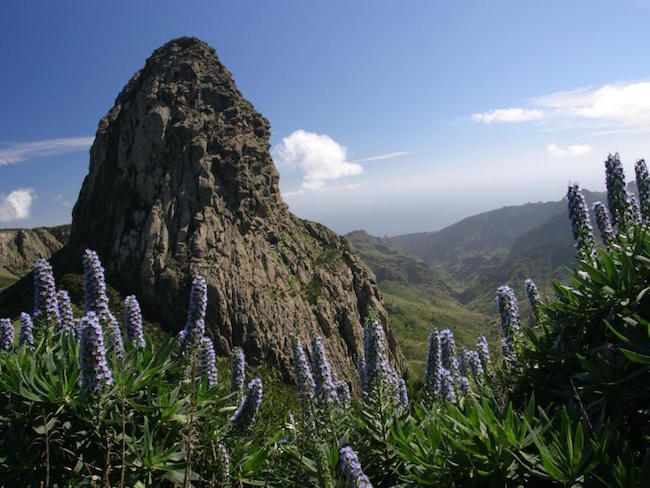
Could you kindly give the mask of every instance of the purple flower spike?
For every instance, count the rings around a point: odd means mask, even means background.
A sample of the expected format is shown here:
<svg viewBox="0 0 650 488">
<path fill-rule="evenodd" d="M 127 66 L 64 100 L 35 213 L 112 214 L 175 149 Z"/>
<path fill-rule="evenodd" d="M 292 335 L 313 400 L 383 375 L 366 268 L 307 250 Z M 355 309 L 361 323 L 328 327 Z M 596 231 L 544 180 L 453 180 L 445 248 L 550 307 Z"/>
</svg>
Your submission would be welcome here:
<svg viewBox="0 0 650 488">
<path fill-rule="evenodd" d="M 300 340 L 295 335 L 292 339 L 292 345 L 294 365 L 294 370 L 299 397 L 302 403 L 308 403 L 314 401 L 314 396 L 315 384 L 309 364 Z"/>
<path fill-rule="evenodd" d="M 338 399 L 341 406 L 345 407 L 349 405 L 351 399 L 350 390 L 348 384 L 342 380 L 337 382 L 336 386 Z"/>
<path fill-rule="evenodd" d="M 81 367 L 82 375 L 81 380 L 84 391 L 91 393 L 96 392 L 104 386 L 110 385 L 113 382 L 112 375 L 107 363 L 102 330 L 98 318 L 94 312 L 89 312 L 81 321 L 80 327 L 81 331 Z"/>
<path fill-rule="evenodd" d="M 597 226 L 604 244 L 608 249 L 615 240 L 615 234 L 611 224 L 609 214 L 605 206 L 602 202 L 594 202 L 593 208 L 596 219 Z"/>
<path fill-rule="evenodd" d="M 452 331 L 448 329 L 440 330 L 440 358 L 442 367 L 448 369 L 454 377 L 457 377 L 459 369 L 454 336 Z"/>
<path fill-rule="evenodd" d="M 440 380 L 439 371 L 442 367 L 441 363 L 440 348 L 440 335 L 438 331 L 434 330 L 429 334 L 428 345 L 427 365 L 425 379 L 425 390 L 430 396 L 434 397 L 439 394 L 440 384 Z"/>
<path fill-rule="evenodd" d="M 243 389 L 245 381 L 245 357 L 243 349 L 239 347 L 235 347 L 232 352 L 231 361 L 231 391 L 234 392 L 241 393 Z"/>
<path fill-rule="evenodd" d="M 517 355 L 521 339 L 521 330 L 518 305 L 513 291 L 509 286 L 503 285 L 498 288 L 496 298 L 501 319 L 501 326 L 503 335 L 502 346 L 504 359 L 508 361 L 514 361 Z"/>
<path fill-rule="evenodd" d="M 405 381 L 403 378 L 400 378 L 399 383 L 399 391 L 400 403 L 403 408 L 408 409 L 409 405 L 409 400 L 408 393 Z"/>
<path fill-rule="evenodd" d="M 123 343 L 122 336 L 119 324 L 114 316 L 111 312 L 108 312 L 107 320 L 108 322 L 108 337 L 110 346 L 118 357 L 123 357 L 124 351 L 124 347 Z"/>
<path fill-rule="evenodd" d="M 239 407 L 231 418 L 231 421 L 234 426 L 241 429 L 246 429 L 252 424 L 259 409 L 262 400 L 263 392 L 262 383 L 259 378 L 255 378 L 248 384 L 246 394 L 241 400 Z"/>
<path fill-rule="evenodd" d="M 14 337 L 15 331 L 10 319 L 6 318 L 2 318 L 0 321 L 0 352 L 13 350 L 14 342 Z"/>
<path fill-rule="evenodd" d="M 644 222 L 648 222 L 650 219 L 650 175 L 649 175 L 646 163 L 643 159 L 639 159 L 635 165 L 636 181 L 639 197 L 640 211 Z"/>
<path fill-rule="evenodd" d="M 191 355 L 198 351 L 199 343 L 205 332 L 205 314 L 207 306 L 207 284 L 203 277 L 197 275 L 192 278 L 192 283 L 187 320 L 185 326 L 183 335 L 179 335 L 179 340 L 182 347 Z"/>
<path fill-rule="evenodd" d="M 480 361 L 483 371 L 486 372 L 489 368 L 491 364 L 491 360 L 487 341 L 484 336 L 479 336 L 477 340 L 476 348 Z"/>
<path fill-rule="evenodd" d="M 536 285 L 532 279 L 525 279 L 525 286 L 529 301 L 533 310 L 534 316 L 536 321 L 539 325 L 541 314 L 540 304 L 542 304 L 542 298 L 538 290 Z"/>
<path fill-rule="evenodd" d="M 470 390 L 470 384 L 469 379 L 465 376 L 460 376 L 459 380 L 458 381 L 458 389 L 461 396 L 461 397 L 465 397 L 469 394 Z"/>
<path fill-rule="evenodd" d="M 567 195 L 569 215 L 578 256 L 579 260 L 585 260 L 593 258 L 595 245 L 594 245 L 593 232 L 586 203 L 580 187 L 577 183 L 569 184 Z"/>
<path fill-rule="evenodd" d="M 345 446 L 340 449 L 340 467 L 346 478 L 348 486 L 356 488 L 373 488 L 367 476 L 363 473 L 362 468 L 355 451 L 348 446 Z"/>
<path fill-rule="evenodd" d="M 109 320 L 109 303 L 106 290 L 104 271 L 96 251 L 85 249 L 83 258 L 84 280 L 84 290 L 86 306 L 86 313 L 91 311 L 95 313 L 100 320 Z"/>
<path fill-rule="evenodd" d="M 75 319 L 73 313 L 72 307 L 68 292 L 65 290 L 60 290 L 57 294 L 59 313 L 60 331 L 64 333 L 74 332 L 75 327 Z"/>
<path fill-rule="evenodd" d="M 383 384 L 393 388 L 398 396 L 398 378 L 396 373 L 390 365 L 388 359 L 385 343 L 385 337 L 382 325 L 377 320 L 365 326 L 364 333 L 365 369 L 363 376 L 365 385 L 364 393 L 367 393 L 376 386 Z"/>
<path fill-rule="evenodd" d="M 618 153 L 614 155 L 610 154 L 605 162 L 606 170 L 606 182 L 608 197 L 608 205 L 613 225 L 620 230 L 626 227 L 630 204 L 629 193 L 628 195 L 623 168 Z"/>
<path fill-rule="evenodd" d="M 23 311 L 20 318 L 20 326 L 19 345 L 32 349 L 34 348 L 33 323 L 31 316 Z"/>
<path fill-rule="evenodd" d="M 476 381 L 483 373 L 483 369 L 479 353 L 475 350 L 463 350 L 461 354 L 460 367 L 461 374 L 465 376 L 470 376 Z"/>
<path fill-rule="evenodd" d="M 317 401 L 322 404 L 331 404 L 338 401 L 336 389 L 330 365 L 326 355 L 322 341 L 319 336 L 315 336 L 312 340 L 313 360 L 313 367 L 315 386 L 315 393 Z"/>
<path fill-rule="evenodd" d="M 446 401 L 453 403 L 456 403 L 456 396 L 454 388 L 454 379 L 450 371 L 444 368 L 440 370 L 441 383 L 439 396 L 441 400 Z"/>
<path fill-rule="evenodd" d="M 225 447 L 223 444 L 219 444 L 216 449 L 216 476 L 217 486 L 221 487 L 225 487 L 230 486 L 230 463 L 229 456 Z"/>
<path fill-rule="evenodd" d="M 216 387 L 218 383 L 217 367 L 216 362 L 216 357 L 212 341 L 207 337 L 202 337 L 200 343 L 198 360 L 199 364 L 198 368 L 200 376 L 204 376 L 207 378 L 208 386 L 212 388 Z"/>
<path fill-rule="evenodd" d="M 49 318 L 53 318 L 58 319 L 58 307 L 55 284 L 52 267 L 45 259 L 40 258 L 36 261 L 34 272 L 34 301 L 35 305 L 34 312 L 34 318 L 44 314 Z"/>
<path fill-rule="evenodd" d="M 145 345 L 145 341 L 143 331 L 142 316 L 140 307 L 135 295 L 130 295 L 125 298 L 125 322 L 127 337 L 130 342 L 137 348 L 143 348 Z"/>
</svg>

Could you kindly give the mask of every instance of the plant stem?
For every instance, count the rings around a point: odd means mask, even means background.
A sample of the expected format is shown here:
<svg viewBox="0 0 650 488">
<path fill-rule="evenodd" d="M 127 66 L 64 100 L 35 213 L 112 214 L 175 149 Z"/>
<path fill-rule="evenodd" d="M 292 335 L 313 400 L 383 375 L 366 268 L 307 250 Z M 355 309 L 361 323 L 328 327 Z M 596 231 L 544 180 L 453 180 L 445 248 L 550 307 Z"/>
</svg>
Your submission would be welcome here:
<svg viewBox="0 0 650 488">
<path fill-rule="evenodd" d="M 44 430 L 45 438 L 46 462 L 46 471 L 45 488 L 49 488 L 50 476 L 50 458 L 49 443 L 48 422 L 48 418 L 45 414 L 45 432 Z"/>
<path fill-rule="evenodd" d="M 195 397 L 195 377 L 196 355 L 192 354 L 190 369 L 191 395 L 190 408 L 190 414 L 188 418 L 187 433 L 187 445 L 186 466 L 184 480 L 184 488 L 189 488 L 190 484 L 191 472 L 192 444 L 193 428 L 193 421 Z"/>
<path fill-rule="evenodd" d="M 124 395 L 122 395 L 121 404 L 121 435 L 122 437 L 121 442 L 121 464 L 120 483 L 120 487 L 124 488 L 125 470 L 126 445 L 125 434 L 125 413 L 124 408 L 125 402 Z"/>
<path fill-rule="evenodd" d="M 104 488 L 110 488 L 110 460 L 112 443 L 107 430 L 106 432 L 106 448 L 105 465 L 103 481 Z"/>
</svg>

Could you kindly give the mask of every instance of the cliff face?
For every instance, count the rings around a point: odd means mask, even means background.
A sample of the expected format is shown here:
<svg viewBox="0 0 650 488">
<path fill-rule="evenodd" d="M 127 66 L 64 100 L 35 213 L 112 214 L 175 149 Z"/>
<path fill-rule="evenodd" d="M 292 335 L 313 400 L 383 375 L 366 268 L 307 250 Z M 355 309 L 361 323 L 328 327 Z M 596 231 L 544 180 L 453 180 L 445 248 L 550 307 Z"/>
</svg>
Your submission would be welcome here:
<svg viewBox="0 0 650 488">
<path fill-rule="evenodd" d="M 106 268 L 110 282 L 123 291 L 138 294 L 144 310 L 172 332 L 183 327 L 191 273 L 201 273 L 208 282 L 207 329 L 221 353 L 227 353 L 234 345 L 242 345 L 249 360 L 268 362 L 290 376 L 290 337 L 296 333 L 306 342 L 311 334 L 321 334 L 338 375 L 356 383 L 354 360 L 362 349 L 361 336 L 362 319 L 374 308 L 385 326 L 391 358 L 400 370 L 404 361 L 388 323 L 387 316 L 373 276 L 344 239 L 319 224 L 299 219 L 290 213 L 278 190 L 279 176 L 269 153 L 270 124 L 238 91 L 229 71 L 220 63 L 213 49 L 195 38 L 179 38 L 156 50 L 120 93 L 108 114 L 101 120 L 91 152 L 90 168 L 75 206 L 68 254 L 77 254 L 86 246 L 97 250 Z"/>
<path fill-rule="evenodd" d="M 0 290 L 12 284 L 25 274 L 29 272 L 38 258 L 43 257 L 48 259 L 63 247 L 69 238 L 70 225 L 50 228 L 22 229 L 0 229 Z"/>
</svg>

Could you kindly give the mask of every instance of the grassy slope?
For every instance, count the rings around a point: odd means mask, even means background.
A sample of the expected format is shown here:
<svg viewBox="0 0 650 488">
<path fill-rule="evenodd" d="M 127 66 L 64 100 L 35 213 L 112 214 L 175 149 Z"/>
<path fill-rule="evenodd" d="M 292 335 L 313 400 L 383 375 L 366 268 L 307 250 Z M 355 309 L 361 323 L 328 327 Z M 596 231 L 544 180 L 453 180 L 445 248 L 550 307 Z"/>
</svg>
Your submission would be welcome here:
<svg viewBox="0 0 650 488">
<path fill-rule="evenodd" d="M 19 280 L 20 278 L 3 267 L 0 266 L 0 292 Z"/>
<path fill-rule="evenodd" d="M 378 285 L 386 302 L 391 321 L 403 352 L 408 360 L 411 375 L 418 377 L 423 374 L 427 351 L 427 337 L 432 328 L 449 328 L 454 331 L 458 346 L 473 347 L 479 334 L 493 336 L 497 331 L 493 316 L 470 310 L 459 303 L 457 293 L 465 287 L 441 271 L 433 269 L 421 261 L 402 252 L 385 239 L 374 237 L 362 231 L 349 233 L 346 237 L 377 276 Z"/>
</svg>

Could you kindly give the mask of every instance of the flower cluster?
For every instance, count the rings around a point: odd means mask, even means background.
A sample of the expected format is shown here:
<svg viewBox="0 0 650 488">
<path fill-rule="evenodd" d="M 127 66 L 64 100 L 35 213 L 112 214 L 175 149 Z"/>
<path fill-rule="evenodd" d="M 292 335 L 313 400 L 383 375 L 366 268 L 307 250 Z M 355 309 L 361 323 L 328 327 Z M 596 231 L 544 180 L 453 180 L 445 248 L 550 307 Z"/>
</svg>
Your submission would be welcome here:
<svg viewBox="0 0 650 488">
<path fill-rule="evenodd" d="M 397 400 L 399 395 L 398 388 L 398 377 L 396 373 L 389 363 L 385 345 L 385 338 L 382 326 L 377 320 L 368 324 L 364 329 L 364 352 L 365 356 L 364 371 L 362 376 L 364 392 L 368 392 L 377 386 L 384 385 L 394 389 Z"/>
<path fill-rule="evenodd" d="M 142 316 L 140 306 L 134 294 L 126 297 L 124 302 L 125 308 L 125 322 L 127 337 L 130 342 L 137 347 L 142 348 L 145 346 L 145 341 L 143 331 Z"/>
<path fill-rule="evenodd" d="M 192 280 L 188 313 L 186 324 L 182 334 L 179 334 L 179 341 L 184 347 L 187 346 L 192 352 L 198 347 L 199 343 L 205 332 L 205 316 L 207 305 L 207 284 L 204 278 L 196 274 Z"/>
<path fill-rule="evenodd" d="M 639 206 L 637 202 L 636 198 L 634 194 L 630 193 L 629 198 L 630 205 L 628 207 L 628 211 L 626 217 L 628 223 L 637 223 L 642 222 L 642 218 Z"/>
<path fill-rule="evenodd" d="M 408 409 L 409 405 L 409 400 L 407 388 L 405 380 L 402 378 L 400 378 L 398 384 L 398 389 L 399 393 L 400 403 L 403 408 Z"/>
<path fill-rule="evenodd" d="M 591 259 L 594 253 L 594 247 L 593 230 L 590 221 L 588 208 L 581 190 L 577 183 L 569 183 L 567 194 L 568 203 L 569 217 L 571 221 L 573 236 L 576 243 L 578 258 L 582 260 Z"/>
<path fill-rule="evenodd" d="M 117 356 L 121 358 L 124 354 L 124 347 L 120 327 L 118 322 L 114 315 L 110 311 L 106 317 L 109 344 L 112 349 Z"/>
<path fill-rule="evenodd" d="M 200 341 L 198 357 L 198 370 L 200 375 L 207 377 L 208 386 L 211 388 L 216 387 L 218 383 L 218 378 L 216 360 L 216 356 L 213 344 L 210 338 L 203 336 Z"/>
<path fill-rule="evenodd" d="M 428 350 L 426 368 L 425 380 L 424 384 L 425 390 L 430 396 L 434 397 L 438 396 L 440 388 L 440 375 L 439 371 L 441 367 L 440 346 L 440 335 L 438 331 L 434 330 L 429 334 L 428 341 Z"/>
<path fill-rule="evenodd" d="M 440 333 L 440 363 L 444 369 L 445 368 L 455 377 L 458 375 L 459 371 L 458 359 L 457 358 L 454 335 L 452 331 L 448 329 L 443 329 Z"/>
<path fill-rule="evenodd" d="M 230 486 L 230 463 L 229 456 L 225 447 L 223 444 L 219 444 L 216 448 L 216 476 L 217 486 L 221 487 L 225 487 Z"/>
<path fill-rule="evenodd" d="M 52 267 L 45 259 L 40 258 L 36 261 L 34 272 L 34 318 L 44 314 L 49 318 L 54 318 L 58 319 L 58 307 L 55 284 Z"/>
<path fill-rule="evenodd" d="M 109 309 L 104 274 L 104 269 L 96 252 L 89 249 L 85 249 L 83 257 L 84 281 L 84 290 L 86 306 L 86 312 L 94 312 L 100 320 L 108 320 Z"/>
<path fill-rule="evenodd" d="M 477 340 L 476 347 L 476 351 L 479 356 L 481 365 L 484 372 L 488 372 L 491 364 L 491 360 L 487 341 L 484 336 L 479 336 Z"/>
<path fill-rule="evenodd" d="M 235 347 L 232 352 L 231 361 L 231 391 L 239 393 L 243 390 L 245 379 L 245 359 L 243 350 L 239 347 Z"/>
<path fill-rule="evenodd" d="M 460 356 L 460 369 L 462 374 L 467 377 L 470 376 L 476 381 L 483 375 L 483 368 L 480 356 L 478 351 L 470 349 L 471 350 L 463 350 Z"/>
<path fill-rule="evenodd" d="M 625 177 L 618 153 L 614 155 L 610 154 L 605 162 L 606 170 L 606 181 L 608 201 L 608 205 L 613 225 L 620 230 L 626 227 L 626 221 L 629 214 L 630 201 L 626 186 Z"/>
<path fill-rule="evenodd" d="M 534 314 L 535 319 L 538 325 L 539 325 L 541 314 L 540 304 L 542 303 L 542 298 L 535 283 L 530 278 L 525 280 L 525 284 L 526 292 Z"/>
<path fill-rule="evenodd" d="M 636 182 L 639 198 L 640 209 L 644 222 L 650 221 L 650 177 L 645 160 L 641 159 L 636 162 L 635 166 Z"/>
<path fill-rule="evenodd" d="M 312 340 L 312 348 L 313 354 L 312 363 L 312 367 L 314 374 L 315 392 L 316 400 L 322 404 L 329 404 L 336 403 L 338 400 L 335 381 L 334 381 L 330 365 L 326 355 L 322 341 L 320 336 L 314 336 Z"/>
<path fill-rule="evenodd" d="M 501 319 L 501 325 L 503 337 L 502 340 L 502 349 L 504 358 L 508 361 L 514 361 L 517 355 L 520 341 L 521 330 L 519 312 L 517 301 L 513 291 L 508 285 L 498 287 L 496 299 Z"/>
<path fill-rule="evenodd" d="M 341 406 L 345 407 L 349 405 L 351 398 L 350 390 L 348 385 L 346 381 L 341 380 L 336 383 L 336 388 L 338 400 Z"/>
<path fill-rule="evenodd" d="M 20 318 L 20 326 L 19 345 L 29 347 L 27 348 L 34 349 L 33 322 L 31 317 L 28 313 L 22 312 Z"/>
<path fill-rule="evenodd" d="M 299 339 L 295 335 L 292 339 L 292 345 L 294 368 L 297 389 L 301 402 L 306 403 L 313 401 L 314 397 L 314 390 L 315 386 L 312 374 L 305 352 Z"/>
<path fill-rule="evenodd" d="M 615 236 L 611 223 L 608 211 L 603 203 L 598 201 L 594 203 L 593 208 L 596 219 L 597 226 L 604 244 L 608 249 L 613 242 L 614 242 Z"/>
<path fill-rule="evenodd" d="M 57 294 L 59 317 L 60 331 L 64 333 L 75 332 L 75 320 L 69 295 L 66 290 L 60 290 Z"/>
<path fill-rule="evenodd" d="M 348 446 L 345 446 L 340 449 L 340 467 L 346 478 L 348 485 L 355 488 L 373 488 L 367 476 L 363 473 L 362 468 L 355 451 Z"/>
<path fill-rule="evenodd" d="M 442 367 L 439 374 L 440 378 L 440 387 L 439 398 L 443 401 L 447 401 L 452 403 L 456 403 L 456 395 L 454 386 L 454 379 L 450 371 Z"/>
<path fill-rule="evenodd" d="M 97 315 L 91 311 L 82 319 L 80 326 L 81 346 L 81 368 L 82 374 L 81 381 L 84 391 L 92 393 L 113 382 L 112 375 L 107 363 L 102 331 Z"/>
<path fill-rule="evenodd" d="M 532 307 L 535 308 L 538 302 L 541 302 L 542 300 L 537 287 L 533 280 L 529 278 L 525 280 L 525 286 L 528 297 Z"/>
<path fill-rule="evenodd" d="M 248 385 L 246 395 L 242 398 L 239 406 L 230 420 L 235 427 L 242 429 L 248 428 L 253 422 L 257 413 L 262 400 L 263 391 L 262 386 L 262 381 L 258 378 L 254 378 Z"/>
<path fill-rule="evenodd" d="M 14 343 L 14 334 L 15 332 L 12 324 L 10 318 L 2 318 L 0 321 L 0 352 L 12 350 Z"/>
</svg>

